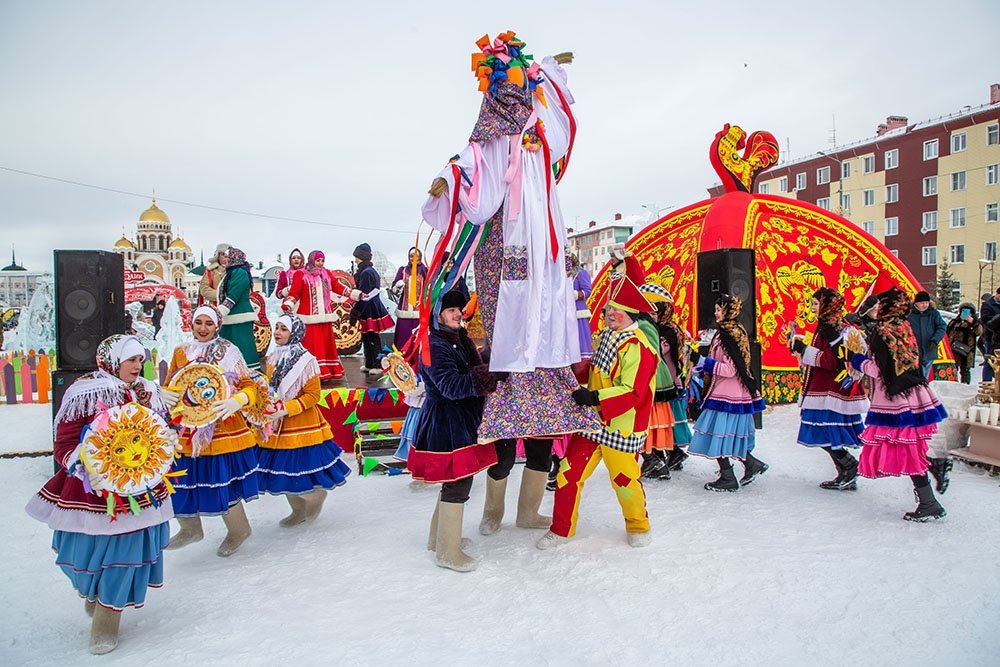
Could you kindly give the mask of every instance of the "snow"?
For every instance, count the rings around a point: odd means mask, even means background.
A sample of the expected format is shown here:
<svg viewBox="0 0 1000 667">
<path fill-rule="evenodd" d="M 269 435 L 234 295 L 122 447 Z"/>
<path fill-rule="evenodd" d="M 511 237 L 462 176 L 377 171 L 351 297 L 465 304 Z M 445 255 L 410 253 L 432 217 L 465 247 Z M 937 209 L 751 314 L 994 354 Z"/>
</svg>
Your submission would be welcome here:
<svg viewBox="0 0 1000 667">
<path fill-rule="evenodd" d="M 996 479 L 958 463 L 943 501 L 950 515 L 943 521 L 920 525 L 900 519 L 914 504 L 908 479 L 863 480 L 857 493 L 836 493 L 816 487 L 835 472 L 826 454 L 794 445 L 798 416 L 795 406 L 782 406 L 766 416 L 756 452 L 772 469 L 738 494 L 712 494 L 700 487 L 715 476 L 713 462 L 691 459 L 672 480 L 646 483 L 654 542 L 647 549 L 626 546 L 622 518 L 606 475 L 600 468 L 584 488 L 577 539 L 558 549 L 541 553 L 533 545 L 542 533 L 512 527 L 521 466 L 511 476 L 504 529 L 487 539 L 477 534 L 485 487 L 482 475 L 476 479 L 464 526 L 482 563 L 478 571 L 463 575 L 435 567 L 424 545 L 435 495 L 432 489 L 410 491 L 407 477 L 354 477 L 331 494 L 317 523 L 288 530 L 276 525 L 288 509 L 284 499 L 267 497 L 247 506 L 254 533 L 238 554 L 226 560 L 214 556 L 225 531 L 221 519 L 205 519 L 206 540 L 166 556 L 166 587 L 150 591 L 145 609 L 125 611 L 119 649 L 99 661 L 105 665 L 181 664 L 207 658 L 223 664 L 506 665 L 563 664 L 980 665 L 996 661 L 995 632 L 1000 622 L 1000 531 L 995 515 L 1000 492 Z M 21 507 L 52 472 L 50 459 L 0 460 L 0 534 L 6 536 L 4 583 L 0 591 L 0 664 L 75 664 L 87 661 L 88 619 L 64 575 L 53 564 L 49 529 L 27 517 Z M 45 438 L 48 426 L 40 410 L 28 418 L 22 407 L 0 408 L 0 432 Z"/>
</svg>

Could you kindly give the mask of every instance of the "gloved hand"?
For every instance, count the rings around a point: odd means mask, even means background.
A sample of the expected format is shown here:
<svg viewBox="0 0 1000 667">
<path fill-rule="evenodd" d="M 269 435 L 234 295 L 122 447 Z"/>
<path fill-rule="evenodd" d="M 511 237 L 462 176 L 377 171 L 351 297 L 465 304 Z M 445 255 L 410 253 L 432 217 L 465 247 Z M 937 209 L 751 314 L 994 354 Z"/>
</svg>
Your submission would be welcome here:
<svg viewBox="0 0 1000 667">
<path fill-rule="evenodd" d="M 178 402 L 180 398 L 180 393 L 171 389 L 163 388 L 161 390 L 161 400 L 168 410 L 172 410 Z"/>
<path fill-rule="evenodd" d="M 582 387 L 572 392 L 572 397 L 575 403 L 580 406 L 599 406 L 599 399 L 597 393 L 588 389 Z"/>
<path fill-rule="evenodd" d="M 850 360 L 851 366 L 857 371 L 861 371 L 861 367 L 862 363 L 867 359 L 866 355 L 860 353 L 856 353 L 852 355 Z"/>
<path fill-rule="evenodd" d="M 227 419 L 241 409 L 246 404 L 241 393 L 236 395 L 222 401 L 216 403 L 211 407 L 214 414 L 218 419 L 223 420 Z"/>
<path fill-rule="evenodd" d="M 807 347 L 802 338 L 798 337 L 795 337 L 790 347 L 792 352 L 796 354 L 802 355 L 805 351 Z"/>
<path fill-rule="evenodd" d="M 350 293 L 350 298 L 354 301 L 360 301 L 362 296 L 362 292 L 357 289 L 353 289 Z"/>
<path fill-rule="evenodd" d="M 217 308 L 222 317 L 227 317 L 231 309 L 223 304 L 219 304 Z"/>
<path fill-rule="evenodd" d="M 267 419 L 270 421 L 277 421 L 288 415 L 288 410 L 282 407 L 272 412 L 267 414 Z"/>
<path fill-rule="evenodd" d="M 90 486 L 94 493 L 98 493 L 99 485 L 103 483 L 103 478 L 100 474 L 92 472 L 86 472 Z"/>
</svg>

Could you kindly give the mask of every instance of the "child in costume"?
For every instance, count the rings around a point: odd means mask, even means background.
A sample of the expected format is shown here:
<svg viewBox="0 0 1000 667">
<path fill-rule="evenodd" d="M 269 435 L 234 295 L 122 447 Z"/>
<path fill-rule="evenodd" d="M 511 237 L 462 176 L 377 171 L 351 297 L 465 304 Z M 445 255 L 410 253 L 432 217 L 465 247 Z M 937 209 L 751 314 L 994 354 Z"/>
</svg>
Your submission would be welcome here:
<svg viewBox="0 0 1000 667">
<path fill-rule="evenodd" d="M 669 471 L 680 470 L 687 455 L 683 448 L 689 445 L 692 439 L 691 427 L 687 417 L 688 408 L 687 381 L 685 363 L 687 357 L 684 351 L 686 345 L 687 335 L 677 322 L 674 313 L 674 303 L 671 299 L 657 304 L 657 328 L 659 335 L 659 351 L 675 384 L 676 396 L 670 400 L 670 407 L 673 418 L 673 448 L 668 448 L 666 466 Z"/>
<path fill-rule="evenodd" d="M 322 380 L 343 378 L 344 372 L 339 357 L 333 323 L 340 319 L 332 302 L 333 296 L 350 297 L 350 289 L 338 281 L 325 266 L 325 254 L 318 250 L 309 252 L 306 268 L 295 273 L 282 306 L 284 311 L 296 314 L 306 326 L 306 334 L 301 344 L 318 360 Z"/>
<path fill-rule="evenodd" d="M 56 553 L 56 562 L 85 601 L 87 613 L 92 616 L 90 651 L 95 654 L 108 653 L 117 646 L 121 611 L 127 607 L 142 607 L 148 587 L 159 588 L 163 583 L 163 550 L 169 538 L 169 522 L 173 512 L 166 485 L 162 482 L 150 491 L 150 497 L 138 497 L 138 512 L 115 513 L 110 521 L 106 501 L 91 490 L 94 482 L 83 483 L 85 472 L 79 457 L 84 430 L 102 410 L 132 402 L 140 403 L 167 418 L 159 387 L 139 376 L 147 353 L 136 336 L 116 335 L 106 339 L 97 347 L 98 370 L 77 379 L 67 390 L 55 419 L 54 457 L 59 470 L 27 504 L 27 514 L 53 528 L 52 548 Z"/>
<path fill-rule="evenodd" d="M 767 465 L 752 455 L 755 444 L 755 429 L 753 415 L 764 410 L 764 402 L 760 395 L 759 379 L 752 374 L 748 334 L 738 319 L 743 304 L 739 298 L 722 293 L 716 301 L 715 314 L 718 329 L 709 346 L 708 354 L 697 363 L 694 370 L 711 376 L 710 385 L 705 393 L 701 412 L 695 423 L 689 453 L 718 460 L 720 474 L 716 481 L 704 484 L 707 491 L 732 492 L 749 483 L 768 469 Z M 739 459 L 745 463 L 744 476 L 737 482 L 729 458 Z M 700 352 L 696 351 L 691 354 L 697 357 Z"/>
<path fill-rule="evenodd" d="M 928 464 L 927 459 L 928 441 L 937 430 L 937 423 L 947 418 L 947 413 L 921 373 L 916 339 L 906 319 L 911 307 L 910 299 L 896 287 L 878 295 L 878 308 L 874 330 L 869 337 L 869 355 L 857 353 L 850 358 L 852 366 L 872 379 L 871 406 L 865 421 L 866 427 L 860 436 L 863 446 L 859 462 L 859 475 L 870 478 L 905 475 L 911 477 L 918 506 L 903 516 L 907 521 L 924 522 L 945 517 L 946 511 L 935 498 L 927 474 Z"/>
<path fill-rule="evenodd" d="M 295 315 L 283 315 L 275 323 L 274 334 L 276 349 L 268 356 L 267 365 L 271 389 L 276 399 L 276 410 L 270 417 L 274 424 L 274 431 L 259 447 L 259 484 L 262 491 L 274 495 L 284 495 L 292 509 L 291 514 L 280 521 L 281 527 L 291 527 L 314 519 L 319 515 L 328 490 L 344 484 L 351 470 L 342 459 L 343 451 L 333 440 L 332 431 L 317 406 L 321 391 L 318 362 L 302 345 L 306 327 Z"/>
<path fill-rule="evenodd" d="M 393 281 L 393 288 L 401 291 L 397 302 L 395 331 L 394 336 L 394 346 L 402 351 L 409 341 L 419 322 L 419 301 L 423 292 L 423 286 L 427 273 L 427 266 L 423 263 L 421 252 L 415 247 L 411 247 L 408 253 L 408 261 L 406 265 L 399 267 Z"/>
<path fill-rule="evenodd" d="M 580 499 L 584 484 L 603 459 L 625 519 L 628 543 L 631 547 L 644 547 L 650 543 L 650 529 L 637 454 L 644 446 L 654 396 L 657 355 L 655 347 L 648 341 L 635 322 L 637 313 L 652 311 L 652 307 L 628 277 L 620 275 L 611 282 L 609 299 L 604 311 L 605 326 L 593 357 L 588 388 L 579 388 L 571 394 L 578 405 L 596 407 L 604 426 L 600 431 L 574 434 L 569 443 L 557 480 L 551 529 L 537 542 L 538 549 L 548 549 L 568 541 L 576 532 Z"/>
<path fill-rule="evenodd" d="M 357 326 L 362 333 L 361 337 L 364 354 L 364 366 L 362 370 L 372 375 L 379 375 L 383 372 L 377 360 L 382 347 L 380 340 L 379 333 L 393 327 L 394 323 L 380 297 L 381 289 L 381 277 L 372 264 L 373 255 L 369 244 L 363 243 L 356 247 L 353 254 L 356 265 L 355 278 L 356 289 L 351 291 L 351 298 L 355 301 L 350 314 L 351 323 Z"/>
<path fill-rule="evenodd" d="M 435 552 L 437 565 L 462 572 L 472 571 L 479 563 L 463 551 L 462 526 L 464 503 L 468 500 L 474 475 L 497 462 L 496 450 L 492 443 L 480 444 L 476 435 L 482 418 L 483 397 L 495 388 L 496 382 L 462 325 L 462 310 L 466 304 L 465 296 L 457 291 L 449 291 L 441 298 L 441 309 L 430 335 L 430 365 L 421 365 L 420 373 L 425 389 L 425 396 L 408 461 L 408 466 L 415 480 L 443 484 L 431 523 L 427 549 Z"/>
<path fill-rule="evenodd" d="M 590 297 L 592 290 L 592 280 L 590 275 L 581 264 L 577 255 L 573 253 L 570 257 L 570 275 L 573 280 L 573 289 L 576 300 L 576 315 L 577 319 L 581 358 L 588 359 L 593 355 L 592 335 L 590 328 L 590 322 L 592 315 L 585 301 Z"/>
<path fill-rule="evenodd" d="M 257 369 L 261 366 L 253 333 L 253 323 L 258 318 L 253 309 L 250 299 L 253 284 L 250 266 L 243 251 L 235 247 L 230 247 L 228 251 L 225 275 L 218 288 L 219 303 L 218 310 L 222 317 L 220 336 L 237 346 L 249 368 Z"/>
<path fill-rule="evenodd" d="M 846 368 L 849 363 L 845 336 L 849 326 L 844 318 L 844 297 L 832 289 L 823 286 L 814 294 L 811 305 L 817 316 L 817 328 L 811 344 L 807 346 L 801 338 L 796 337 L 792 344 L 792 351 L 798 355 L 805 370 L 802 394 L 800 399 L 801 421 L 798 437 L 799 444 L 807 447 L 824 449 L 831 456 L 838 473 L 835 479 L 820 483 L 821 488 L 835 490 L 856 490 L 858 463 L 846 448 L 861 446 L 860 435 L 863 429 L 862 417 L 868 410 L 870 404 L 861 384 L 848 377 Z"/>
<path fill-rule="evenodd" d="M 234 553 L 251 534 L 243 503 L 258 498 L 256 435 L 248 426 L 240 410 L 258 400 L 256 387 L 238 347 L 219 336 L 219 315 L 213 307 L 201 306 L 195 310 L 192 321 L 194 340 L 177 346 L 169 365 L 167 387 L 163 391 L 164 401 L 172 410 L 182 398 L 182 392 L 170 387 L 170 383 L 179 371 L 190 364 L 205 363 L 219 366 L 237 391 L 228 398 L 217 402 L 211 407 L 218 419 L 213 424 L 195 429 L 185 427 L 180 436 L 180 456 L 174 464 L 174 469 L 188 471 L 175 483 L 174 508 L 181 530 L 171 537 L 168 549 L 177 549 L 204 539 L 201 516 L 222 516 L 227 528 L 227 536 L 216 551 L 218 556 L 227 557 Z"/>
</svg>

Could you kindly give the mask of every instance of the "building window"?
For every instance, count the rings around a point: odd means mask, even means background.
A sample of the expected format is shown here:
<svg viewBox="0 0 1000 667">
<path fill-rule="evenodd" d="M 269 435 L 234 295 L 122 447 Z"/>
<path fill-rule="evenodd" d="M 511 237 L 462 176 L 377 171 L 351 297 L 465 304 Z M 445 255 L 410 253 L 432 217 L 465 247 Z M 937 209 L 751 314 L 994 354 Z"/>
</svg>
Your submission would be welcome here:
<svg viewBox="0 0 1000 667">
<path fill-rule="evenodd" d="M 816 203 L 817 207 L 827 210 L 830 210 L 830 198 L 828 197 L 817 199 Z"/>
<path fill-rule="evenodd" d="M 989 242 L 985 242 L 984 247 L 984 254 L 983 259 L 996 262 L 997 258 L 998 246 L 998 241 L 991 241 Z"/>
<path fill-rule="evenodd" d="M 822 185 L 826 184 L 830 182 L 830 166 L 824 166 L 816 170 L 816 181 L 817 185 Z"/>
<path fill-rule="evenodd" d="M 885 219 L 885 235 L 886 237 L 898 235 L 898 217 L 889 217 Z"/>
<path fill-rule="evenodd" d="M 769 184 L 767 183 L 763 183 L 759 185 L 759 193 L 762 194 L 768 194 L 769 188 Z"/>
<path fill-rule="evenodd" d="M 986 203 L 985 210 L 985 223 L 996 223 L 1000 218 L 1000 212 L 998 212 L 998 203 L 996 202 Z"/>
<path fill-rule="evenodd" d="M 966 190 L 966 172 L 964 171 L 956 172 L 951 174 L 951 190 L 954 191 Z"/>
<path fill-rule="evenodd" d="M 930 176 L 923 179 L 923 196 L 933 196 L 937 194 L 937 176 Z"/>
<path fill-rule="evenodd" d="M 937 264 L 936 255 L 937 246 L 926 246 L 922 248 L 922 266 L 934 266 Z"/>
<path fill-rule="evenodd" d="M 898 201 L 898 184 L 891 184 L 886 186 L 886 203 L 893 203 Z"/>
<path fill-rule="evenodd" d="M 868 206 L 873 206 L 875 203 L 875 189 L 865 189 L 863 192 L 863 205 L 867 207 Z"/>
<path fill-rule="evenodd" d="M 962 152 L 967 150 L 967 132 L 962 132 L 952 135 L 951 140 L 951 152 L 953 153 Z"/>
<path fill-rule="evenodd" d="M 873 235 L 875 234 L 875 224 L 873 220 L 869 220 L 862 223 L 862 229 L 866 232 Z"/>
<path fill-rule="evenodd" d="M 950 209 L 950 228 L 960 228 L 966 226 L 966 209 L 963 207 L 957 208 Z"/>
<path fill-rule="evenodd" d="M 938 147 L 938 139 L 923 142 L 923 159 L 928 160 L 937 158 L 939 154 Z"/>
<path fill-rule="evenodd" d="M 885 161 L 884 169 L 886 170 L 893 169 L 898 167 L 898 149 L 893 149 L 884 153 L 884 163 Z"/>
<path fill-rule="evenodd" d="M 841 179 L 850 178 L 851 172 L 851 165 L 850 161 L 841 161 Z"/>
<path fill-rule="evenodd" d="M 954 244 L 950 246 L 949 253 L 950 257 L 949 260 L 951 264 L 961 264 L 965 262 L 965 244 Z"/>
<path fill-rule="evenodd" d="M 805 189 L 807 185 L 806 177 L 806 173 L 801 173 L 796 175 L 796 182 L 795 189 L 800 190 Z"/>
<path fill-rule="evenodd" d="M 787 193 L 788 180 L 787 176 L 783 177 L 779 180 L 779 193 Z"/>
<path fill-rule="evenodd" d="M 938 224 L 937 211 L 927 211 L 922 214 L 922 226 L 921 231 L 923 232 L 936 231 Z"/>
<path fill-rule="evenodd" d="M 994 164 L 986 166 L 986 186 L 996 185 L 1000 180 L 1000 164 Z"/>
<path fill-rule="evenodd" d="M 842 193 L 840 196 L 840 206 L 841 210 L 845 211 L 849 211 L 851 208 L 851 197 L 850 193 Z"/>
<path fill-rule="evenodd" d="M 862 170 L 863 174 L 869 174 L 875 172 L 875 160 L 873 155 L 871 155 L 862 157 L 863 165 Z"/>
<path fill-rule="evenodd" d="M 994 124 L 987 127 L 987 145 L 995 145 L 1000 144 L 1000 124 Z"/>
<path fill-rule="evenodd" d="M 899 255 L 899 250 L 897 249 L 891 249 L 890 252 L 894 257 L 898 257 Z"/>
</svg>

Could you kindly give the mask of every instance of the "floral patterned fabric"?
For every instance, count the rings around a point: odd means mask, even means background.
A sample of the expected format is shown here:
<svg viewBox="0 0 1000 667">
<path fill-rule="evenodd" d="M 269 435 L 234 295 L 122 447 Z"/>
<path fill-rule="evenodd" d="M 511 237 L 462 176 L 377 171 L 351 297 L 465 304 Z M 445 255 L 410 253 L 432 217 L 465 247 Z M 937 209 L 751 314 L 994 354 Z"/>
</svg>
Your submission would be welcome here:
<svg viewBox="0 0 1000 667">
<path fill-rule="evenodd" d="M 581 386 L 569 368 L 539 369 L 529 373 L 511 373 L 508 380 L 497 384 L 497 390 L 487 398 L 479 434 L 480 441 L 489 441 L 498 439 L 535 437 L 540 438 L 552 437 L 577 431 L 596 432 L 602 429 L 601 422 L 596 411 L 588 407 L 577 406 L 570 394 Z"/>
</svg>

